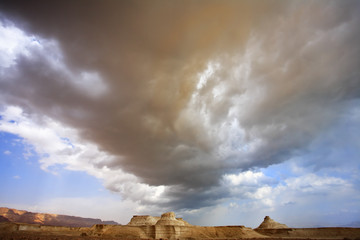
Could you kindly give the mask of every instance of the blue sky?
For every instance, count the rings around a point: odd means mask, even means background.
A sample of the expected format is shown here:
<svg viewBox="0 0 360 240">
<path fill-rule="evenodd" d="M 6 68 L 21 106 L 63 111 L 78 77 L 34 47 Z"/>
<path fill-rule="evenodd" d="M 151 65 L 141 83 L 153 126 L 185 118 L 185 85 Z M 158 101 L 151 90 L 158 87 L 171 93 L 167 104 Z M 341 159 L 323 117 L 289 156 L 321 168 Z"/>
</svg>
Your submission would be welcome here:
<svg viewBox="0 0 360 240">
<path fill-rule="evenodd" d="M 109 1 L 107 5 L 100 2 L 89 4 L 55 1 L 44 5 L 7 3 L 0 9 L 0 171 L 2 178 L 0 186 L 0 205 L 37 212 L 46 212 L 114 220 L 125 225 L 133 215 L 145 214 L 158 215 L 169 210 L 195 225 L 243 225 L 256 228 L 266 215 L 291 227 L 340 226 L 359 226 L 360 198 L 360 107 L 359 40 L 360 4 L 355 1 L 331 1 L 243 2 L 214 1 L 180 4 L 176 1 L 167 4 L 155 3 L 151 6 L 143 2 L 134 5 L 126 2 Z M 40 6 L 46 6 L 48 14 L 44 14 Z"/>
<path fill-rule="evenodd" d="M 23 204 L 21 199 L 25 198 L 28 203 L 36 204 L 44 198 L 69 197 L 90 197 L 99 195 L 103 188 L 101 182 L 95 178 L 90 176 L 83 172 L 67 171 L 60 167 L 57 170 L 56 174 L 42 170 L 38 162 L 39 156 L 32 150 L 32 146 L 24 143 L 24 139 L 16 135 L 10 134 L 5 132 L 1 132 L 1 138 L 2 144 L 1 149 L 2 153 L 1 170 L 1 174 L 3 177 L 3 183 L 0 189 L 8 194 L 2 196 L 2 203 Z"/>
</svg>

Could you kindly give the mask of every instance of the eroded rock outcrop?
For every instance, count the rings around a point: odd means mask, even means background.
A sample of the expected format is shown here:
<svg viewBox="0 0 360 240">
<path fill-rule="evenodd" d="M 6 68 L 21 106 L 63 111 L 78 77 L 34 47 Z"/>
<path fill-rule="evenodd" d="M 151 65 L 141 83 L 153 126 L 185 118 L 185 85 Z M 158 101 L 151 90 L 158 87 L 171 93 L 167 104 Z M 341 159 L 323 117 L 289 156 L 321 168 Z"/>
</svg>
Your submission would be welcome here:
<svg viewBox="0 0 360 240">
<path fill-rule="evenodd" d="M 175 213 L 173 212 L 169 212 L 162 214 L 160 219 L 159 220 L 156 224 L 157 226 L 162 225 L 182 226 L 185 226 L 184 221 L 177 220 L 175 217 Z"/>
<path fill-rule="evenodd" d="M 169 225 L 174 226 L 191 226 L 191 224 L 190 224 L 181 218 L 176 218 L 174 212 L 168 212 L 163 214 L 162 213 L 161 217 L 155 217 L 148 215 L 134 215 L 130 221 L 127 225 L 130 226 L 155 226 L 153 225 L 160 226 L 165 226 Z"/>
<path fill-rule="evenodd" d="M 287 225 L 279 223 L 275 221 L 268 216 L 267 215 L 264 219 L 264 221 L 260 224 L 258 228 L 261 229 L 273 229 L 290 228 Z"/>
<path fill-rule="evenodd" d="M 148 215 L 134 215 L 130 221 L 127 225 L 132 226 L 136 226 L 149 225 L 147 226 L 155 225 L 160 218 L 161 217 L 155 217 Z"/>
</svg>

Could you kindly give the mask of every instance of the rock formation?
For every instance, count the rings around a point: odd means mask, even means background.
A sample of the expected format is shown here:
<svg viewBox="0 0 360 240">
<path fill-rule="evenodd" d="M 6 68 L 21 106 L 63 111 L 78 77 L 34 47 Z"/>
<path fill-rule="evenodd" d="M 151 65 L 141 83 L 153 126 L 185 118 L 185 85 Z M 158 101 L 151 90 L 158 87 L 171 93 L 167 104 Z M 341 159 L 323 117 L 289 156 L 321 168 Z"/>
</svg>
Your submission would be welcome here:
<svg viewBox="0 0 360 240">
<path fill-rule="evenodd" d="M 162 214 L 160 220 L 155 224 L 158 225 L 166 225 L 179 226 L 183 226 L 185 225 L 183 221 L 180 221 L 175 218 L 175 213 L 173 212 L 170 212 Z"/>
<path fill-rule="evenodd" d="M 258 228 L 261 229 L 273 229 L 290 228 L 287 225 L 279 223 L 275 221 L 268 216 L 267 215 L 264 219 L 264 221 L 260 224 Z"/>
<path fill-rule="evenodd" d="M 24 223 L 35 224 L 56 226 L 75 227 L 90 227 L 96 224 L 118 224 L 113 221 L 103 221 L 99 219 L 85 218 L 63 215 L 52 214 L 34 213 L 21 210 L 5 208 L 0 206 L 0 215 L 1 217 L 0 221 L 6 221 Z"/>
<path fill-rule="evenodd" d="M 134 215 L 130 221 L 127 225 L 132 226 L 152 225 L 155 225 L 160 218 L 161 217 L 155 217 L 148 215 Z"/>
<path fill-rule="evenodd" d="M 181 218 L 175 218 L 175 213 L 173 212 L 168 212 L 163 214 L 162 213 L 161 217 L 155 217 L 148 215 L 134 215 L 130 221 L 127 225 L 130 226 L 152 226 L 156 225 L 159 226 L 163 225 L 182 226 L 190 226 L 192 225 L 185 221 Z"/>
</svg>

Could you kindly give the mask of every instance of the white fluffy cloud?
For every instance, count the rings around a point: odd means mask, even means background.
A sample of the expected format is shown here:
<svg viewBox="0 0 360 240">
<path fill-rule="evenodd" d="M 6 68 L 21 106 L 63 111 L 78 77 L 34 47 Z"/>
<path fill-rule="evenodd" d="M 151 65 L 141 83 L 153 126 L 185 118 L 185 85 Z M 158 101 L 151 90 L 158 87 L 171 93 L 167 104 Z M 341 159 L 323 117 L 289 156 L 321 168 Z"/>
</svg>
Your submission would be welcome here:
<svg viewBox="0 0 360 240">
<path fill-rule="evenodd" d="M 263 184 L 266 180 L 269 180 L 269 178 L 265 176 L 262 172 L 255 172 L 248 170 L 248 171 L 237 173 L 239 174 L 226 174 L 224 177 L 225 180 L 230 182 L 233 185 L 259 185 Z"/>
<path fill-rule="evenodd" d="M 35 152 L 40 156 L 39 162 L 42 169 L 56 174 L 59 167 L 74 171 L 83 171 L 103 181 L 105 187 L 112 191 L 121 193 L 124 197 L 136 202 L 137 201 L 145 203 L 156 203 L 167 200 L 160 197 L 166 187 L 162 186 L 150 186 L 144 183 L 140 183 L 138 178 L 131 174 L 123 172 L 121 169 L 111 169 L 103 164 L 111 161 L 114 157 L 103 151 L 99 150 L 97 146 L 91 143 L 82 141 L 75 130 L 65 126 L 47 117 L 43 117 L 35 116 L 33 120 L 30 115 L 26 115 L 21 108 L 10 106 L 3 110 L 0 114 L 1 118 L 0 123 L 0 131 L 11 133 L 23 138 L 24 143 L 34 148 Z"/>
</svg>

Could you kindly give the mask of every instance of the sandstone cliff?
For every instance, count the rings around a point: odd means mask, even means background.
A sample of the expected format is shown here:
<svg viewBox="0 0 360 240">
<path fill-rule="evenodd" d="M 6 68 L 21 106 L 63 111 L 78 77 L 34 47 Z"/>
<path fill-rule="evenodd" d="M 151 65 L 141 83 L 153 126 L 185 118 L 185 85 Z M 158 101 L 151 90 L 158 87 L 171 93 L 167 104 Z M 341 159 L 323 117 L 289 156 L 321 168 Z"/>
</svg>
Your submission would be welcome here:
<svg viewBox="0 0 360 240">
<path fill-rule="evenodd" d="M 127 225 L 132 226 L 152 225 L 155 225 L 160 218 L 161 217 L 155 217 L 148 215 L 134 215 L 130 221 Z"/>
<path fill-rule="evenodd" d="M 155 217 L 148 215 L 134 215 L 130 221 L 127 225 L 130 226 L 145 226 L 143 225 L 150 226 L 156 225 L 158 226 L 162 225 L 183 226 L 191 226 L 191 224 L 190 224 L 181 218 L 175 218 L 175 213 L 173 212 L 168 212 L 163 214 L 162 213 L 161 217 Z"/>
<path fill-rule="evenodd" d="M 273 229 L 290 228 L 287 225 L 279 223 L 275 221 L 268 216 L 267 215 L 264 219 L 264 221 L 260 224 L 258 228 L 261 229 Z"/>
<path fill-rule="evenodd" d="M 52 214 L 36 213 L 29 212 L 21 210 L 12 209 L 0 207 L 0 221 L 6 221 L 24 223 L 46 225 L 58 226 L 73 227 L 90 227 L 96 224 L 118 224 L 113 221 L 103 221 L 99 219 L 85 218 L 63 215 Z"/>
<path fill-rule="evenodd" d="M 181 226 L 185 226 L 185 221 L 181 221 L 175 218 L 175 213 L 173 212 L 170 212 L 162 214 L 160 219 L 159 220 L 156 224 L 157 225 L 164 225 Z"/>
</svg>

